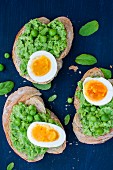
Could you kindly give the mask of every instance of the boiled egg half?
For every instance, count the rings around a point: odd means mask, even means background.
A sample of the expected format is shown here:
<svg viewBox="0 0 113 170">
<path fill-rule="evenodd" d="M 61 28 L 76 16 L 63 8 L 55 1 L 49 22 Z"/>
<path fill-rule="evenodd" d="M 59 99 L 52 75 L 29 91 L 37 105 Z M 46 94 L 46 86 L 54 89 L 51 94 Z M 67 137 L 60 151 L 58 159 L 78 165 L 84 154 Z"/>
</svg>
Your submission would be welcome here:
<svg viewBox="0 0 113 170">
<path fill-rule="evenodd" d="M 102 77 L 98 78 L 94 78 L 88 77 L 84 80 L 83 85 L 83 93 L 86 100 L 90 103 L 94 105 L 99 106 L 104 105 L 110 102 L 113 96 L 113 87 L 111 83 L 109 81 Z"/>
<path fill-rule="evenodd" d="M 34 53 L 30 56 L 30 60 L 28 61 L 27 68 L 28 73 L 31 78 L 35 81 L 39 83 L 42 83 L 50 80 L 54 78 L 56 74 L 57 70 L 57 63 L 55 57 L 50 53 L 46 51 L 38 51 Z"/>
<path fill-rule="evenodd" d="M 30 142 L 35 145 L 37 146 L 50 148 L 55 147 L 57 147 L 63 144 L 66 139 L 66 135 L 64 130 L 60 127 L 56 125 L 50 123 L 40 122 L 33 122 L 28 128 L 27 132 L 27 136 Z"/>
</svg>

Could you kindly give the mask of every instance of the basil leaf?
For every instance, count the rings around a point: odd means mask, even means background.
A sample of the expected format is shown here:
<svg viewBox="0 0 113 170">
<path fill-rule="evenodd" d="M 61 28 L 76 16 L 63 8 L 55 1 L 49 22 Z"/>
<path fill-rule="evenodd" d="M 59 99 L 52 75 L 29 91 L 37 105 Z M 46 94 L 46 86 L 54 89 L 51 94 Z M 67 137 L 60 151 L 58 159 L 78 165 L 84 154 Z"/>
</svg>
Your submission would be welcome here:
<svg viewBox="0 0 113 170">
<path fill-rule="evenodd" d="M 51 83 L 45 84 L 41 84 L 33 83 L 34 86 L 38 89 L 43 90 L 47 90 L 51 88 Z"/>
<path fill-rule="evenodd" d="M 7 82 L 1 82 L 0 85 L 0 95 L 4 95 L 10 92 L 14 87 L 14 82 L 10 81 L 5 81 Z"/>
<path fill-rule="evenodd" d="M 50 102 L 54 101 L 57 97 L 57 95 L 51 95 L 53 96 L 49 97 L 48 101 Z"/>
<path fill-rule="evenodd" d="M 64 124 L 67 125 L 69 123 L 70 119 L 70 115 L 69 114 L 65 116 L 64 120 Z"/>
<path fill-rule="evenodd" d="M 97 63 L 97 59 L 93 56 L 89 54 L 82 54 L 78 56 L 77 56 L 75 60 L 75 61 L 77 64 L 86 65 L 92 65 L 96 63 Z"/>
<path fill-rule="evenodd" d="M 92 21 L 87 23 L 83 26 L 80 28 L 79 33 L 81 36 L 88 36 L 96 32 L 99 28 L 99 23 L 95 20 Z"/>
<path fill-rule="evenodd" d="M 106 69 L 104 68 L 100 68 L 100 69 L 103 73 L 105 78 L 107 79 L 111 79 L 112 75 L 112 74 L 111 70 Z"/>
<path fill-rule="evenodd" d="M 12 162 L 7 166 L 7 170 L 13 170 L 14 166 L 14 163 Z"/>
</svg>

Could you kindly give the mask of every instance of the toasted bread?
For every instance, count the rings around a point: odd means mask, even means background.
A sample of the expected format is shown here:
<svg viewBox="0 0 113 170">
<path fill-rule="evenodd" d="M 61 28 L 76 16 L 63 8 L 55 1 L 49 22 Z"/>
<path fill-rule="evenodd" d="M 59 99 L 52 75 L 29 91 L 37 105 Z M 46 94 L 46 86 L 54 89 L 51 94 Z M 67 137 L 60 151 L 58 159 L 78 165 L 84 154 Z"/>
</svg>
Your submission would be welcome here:
<svg viewBox="0 0 113 170">
<path fill-rule="evenodd" d="M 80 116 L 77 112 L 80 106 L 80 104 L 79 100 L 75 95 L 74 100 L 74 105 L 76 109 L 76 113 L 73 120 L 73 130 L 79 141 L 83 143 L 90 144 L 99 144 L 103 143 L 113 137 L 113 129 L 111 129 L 111 131 L 109 133 L 102 136 L 100 136 L 96 138 L 92 136 L 88 136 L 84 134 L 83 135 L 82 126 L 80 120 Z M 98 68 L 95 68 L 91 69 L 86 72 L 81 80 L 84 81 L 85 78 L 92 76 L 97 76 L 104 77 L 104 76 L 100 69 Z M 76 91 L 80 88 L 78 87 L 77 87 Z"/>
<path fill-rule="evenodd" d="M 62 59 L 67 55 L 70 50 L 72 43 L 74 35 L 73 31 L 73 27 L 71 22 L 68 18 L 64 17 L 57 17 L 59 18 L 55 18 L 57 19 L 64 24 L 67 34 L 67 46 L 65 50 L 61 53 L 60 57 L 56 60 L 57 62 L 57 66 L 58 66 L 57 70 L 57 74 L 58 72 L 62 67 Z M 21 61 L 20 60 L 16 53 L 16 43 L 18 40 L 19 36 L 23 33 L 24 33 L 25 27 L 24 25 L 21 30 L 18 33 L 15 39 L 12 52 L 12 56 L 14 64 L 17 70 L 21 76 L 30 81 L 34 83 L 38 83 L 31 79 L 29 75 L 25 75 L 23 76 L 21 75 L 20 66 Z M 50 23 L 50 20 L 44 17 L 39 17 L 41 18 L 37 18 L 40 22 L 46 24 Z M 52 81 L 54 79 L 50 79 L 52 80 L 41 83 L 39 84 L 46 84 Z M 56 73 L 55 77 L 57 75 Z"/>
<path fill-rule="evenodd" d="M 26 155 L 23 153 L 21 153 L 13 147 L 10 137 L 10 130 L 9 126 L 10 122 L 10 116 L 12 112 L 12 107 L 19 102 L 23 102 L 28 105 L 32 104 L 36 106 L 38 111 L 46 114 L 46 109 L 43 101 L 41 97 L 40 98 L 41 93 L 37 90 L 35 88 L 26 86 L 26 87 L 19 88 L 19 89 L 9 96 L 6 102 L 4 107 L 2 119 L 3 127 L 6 137 L 7 140 L 9 144 L 16 154 L 18 154 L 20 157 L 29 162 L 35 162 L 40 160 L 43 159 L 44 155 L 40 155 L 38 156 L 33 160 L 28 160 L 27 155 Z M 58 154 L 62 153 L 66 146 L 66 140 L 62 145 L 56 148 L 51 148 L 46 151 L 49 153 Z M 59 122 L 60 123 L 59 119 L 57 118 L 55 114 L 51 112 L 51 118 Z"/>
</svg>

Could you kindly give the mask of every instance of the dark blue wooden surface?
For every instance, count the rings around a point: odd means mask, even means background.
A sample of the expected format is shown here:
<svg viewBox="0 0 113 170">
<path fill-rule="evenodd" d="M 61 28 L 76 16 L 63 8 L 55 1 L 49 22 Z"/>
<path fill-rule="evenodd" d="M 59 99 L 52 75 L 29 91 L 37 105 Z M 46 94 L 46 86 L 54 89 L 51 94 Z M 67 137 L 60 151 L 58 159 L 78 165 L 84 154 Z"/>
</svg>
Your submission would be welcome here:
<svg viewBox="0 0 113 170">
<path fill-rule="evenodd" d="M 68 70 L 68 67 L 73 64 L 76 56 L 81 53 L 90 53 L 96 56 L 98 60 L 98 66 L 109 68 L 109 64 L 113 65 L 113 0 L 44 0 L 0 0 L 0 63 L 4 64 L 6 68 L 5 71 L 0 73 L 0 82 L 2 81 L 11 80 L 15 82 L 15 87 L 13 91 L 23 86 L 28 85 L 33 86 L 29 81 L 24 82 L 24 79 L 19 76 L 15 68 L 11 59 L 5 59 L 2 55 L 6 52 L 11 52 L 15 36 L 21 27 L 32 18 L 40 17 L 41 16 L 45 16 L 52 20 L 53 19 L 59 16 L 66 16 L 70 18 L 73 24 L 74 28 L 75 36 L 72 48 L 69 54 L 64 60 L 64 64 L 62 69 L 54 80 L 52 84 L 52 89 L 42 92 L 44 101 L 45 101 L 47 107 L 52 109 L 62 122 L 66 114 L 71 114 L 71 121 L 69 125 L 65 128 L 67 135 L 67 141 L 68 141 L 66 150 L 60 155 L 54 155 L 46 154 L 43 160 L 39 162 L 33 163 L 28 163 L 16 155 L 9 146 L 7 142 L 3 131 L 2 124 L 2 112 L 4 104 L 6 100 L 4 96 L 0 98 L 0 170 L 6 170 L 6 165 L 13 161 L 15 164 L 15 170 L 82 170 L 113 170 L 113 138 L 104 144 L 98 145 L 89 145 L 81 144 L 76 138 L 72 130 L 72 125 L 71 125 L 75 112 L 73 105 L 68 106 L 66 111 L 66 100 L 68 96 L 73 96 L 76 87 L 77 81 L 83 76 L 81 75 Z M 98 32 L 89 37 L 81 37 L 78 35 L 78 31 L 81 26 L 88 21 L 92 20 L 94 19 L 98 20 L 100 24 L 100 28 Z M 55 92 L 59 97 L 52 103 L 48 103 L 47 98 Z M 79 66 L 79 68 L 82 72 L 82 74 L 91 67 L 87 67 Z M 73 145 L 69 145 L 70 142 Z"/>
</svg>

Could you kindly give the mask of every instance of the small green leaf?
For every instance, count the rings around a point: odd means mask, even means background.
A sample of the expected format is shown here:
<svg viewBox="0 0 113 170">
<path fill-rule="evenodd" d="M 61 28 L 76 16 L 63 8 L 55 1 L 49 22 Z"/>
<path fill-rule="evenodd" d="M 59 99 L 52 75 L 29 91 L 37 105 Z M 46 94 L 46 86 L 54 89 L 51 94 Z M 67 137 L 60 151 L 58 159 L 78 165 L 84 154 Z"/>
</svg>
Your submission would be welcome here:
<svg viewBox="0 0 113 170">
<path fill-rule="evenodd" d="M 70 115 L 69 114 L 65 116 L 64 120 L 64 124 L 67 125 L 68 125 L 68 124 L 70 120 Z"/>
<path fill-rule="evenodd" d="M 77 56 L 75 60 L 75 61 L 77 64 L 86 65 L 92 65 L 96 63 L 97 63 L 97 59 L 93 56 L 89 54 L 82 54 L 78 56 Z"/>
<path fill-rule="evenodd" d="M 96 32 L 99 28 L 99 23 L 95 20 L 92 21 L 87 23 L 80 28 L 79 33 L 81 36 L 88 36 Z"/>
<path fill-rule="evenodd" d="M 14 87 L 14 82 L 10 81 L 5 81 L 7 82 L 1 82 L 0 85 L 0 95 L 4 95 L 10 92 Z"/>
<path fill-rule="evenodd" d="M 39 84 L 33 83 L 34 86 L 38 89 L 43 90 L 47 90 L 51 88 L 51 83 L 45 84 Z"/>
<path fill-rule="evenodd" d="M 49 97 L 48 101 L 50 102 L 54 101 L 57 97 L 57 95 L 53 94 L 55 95 L 53 95 L 50 97 Z"/>
<path fill-rule="evenodd" d="M 12 162 L 7 166 L 7 170 L 13 170 L 14 166 L 14 163 Z"/>
<path fill-rule="evenodd" d="M 100 68 L 100 69 L 103 73 L 105 78 L 107 79 L 111 79 L 112 75 L 112 74 L 111 70 L 106 69 L 104 68 Z"/>
</svg>

